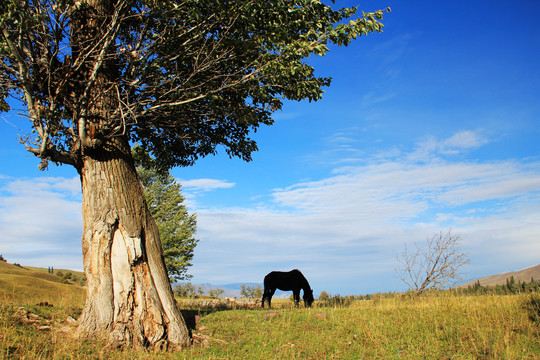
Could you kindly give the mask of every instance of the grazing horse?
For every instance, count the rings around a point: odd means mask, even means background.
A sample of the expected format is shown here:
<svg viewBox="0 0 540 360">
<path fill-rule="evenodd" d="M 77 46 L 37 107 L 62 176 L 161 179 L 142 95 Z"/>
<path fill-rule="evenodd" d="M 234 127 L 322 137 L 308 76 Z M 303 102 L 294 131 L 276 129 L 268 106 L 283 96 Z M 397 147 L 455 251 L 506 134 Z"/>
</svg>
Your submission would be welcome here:
<svg viewBox="0 0 540 360">
<path fill-rule="evenodd" d="M 269 309 L 271 306 L 271 299 L 277 289 L 284 291 L 293 291 L 293 296 L 296 306 L 299 306 L 300 290 L 301 288 L 303 291 L 303 299 L 306 307 L 311 307 L 314 300 L 313 296 L 313 292 L 308 282 L 301 272 L 297 269 L 287 272 L 273 271 L 266 275 L 264 279 L 264 291 L 262 301 L 262 306 L 264 309 L 264 303 L 267 299 Z"/>
</svg>

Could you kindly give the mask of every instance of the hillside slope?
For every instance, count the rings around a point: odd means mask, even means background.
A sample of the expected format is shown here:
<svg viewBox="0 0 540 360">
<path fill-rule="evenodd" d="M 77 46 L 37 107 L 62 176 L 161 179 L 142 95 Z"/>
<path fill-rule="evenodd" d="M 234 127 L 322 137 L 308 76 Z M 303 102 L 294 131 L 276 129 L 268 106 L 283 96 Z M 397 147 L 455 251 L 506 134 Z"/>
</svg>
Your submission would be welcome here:
<svg viewBox="0 0 540 360">
<path fill-rule="evenodd" d="M 0 298 L 9 302 L 14 302 L 21 305 L 28 304 L 34 304 L 45 302 L 52 304 L 69 303 L 72 299 L 78 304 L 84 304 L 84 300 L 86 292 L 85 288 L 75 285 L 62 283 L 62 279 L 55 275 L 49 274 L 41 270 L 37 270 L 16 266 L 0 260 Z"/>
<path fill-rule="evenodd" d="M 540 281 L 540 265 L 536 265 L 519 271 L 503 273 L 489 276 L 483 277 L 479 279 L 473 280 L 460 285 L 457 287 L 467 287 L 474 284 L 478 281 L 480 281 L 480 284 L 484 286 L 497 285 L 502 285 L 506 284 L 506 280 L 513 276 L 515 281 L 529 282 L 532 276 L 536 281 Z"/>
</svg>

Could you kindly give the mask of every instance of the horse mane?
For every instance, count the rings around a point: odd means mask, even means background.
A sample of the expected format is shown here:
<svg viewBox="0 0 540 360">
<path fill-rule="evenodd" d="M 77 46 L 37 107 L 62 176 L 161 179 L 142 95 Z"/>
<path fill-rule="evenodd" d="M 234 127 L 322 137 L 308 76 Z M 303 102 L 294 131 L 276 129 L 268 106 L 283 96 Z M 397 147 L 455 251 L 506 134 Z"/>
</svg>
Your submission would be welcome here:
<svg viewBox="0 0 540 360">
<path fill-rule="evenodd" d="M 302 284 L 302 288 L 304 289 L 311 290 L 310 284 L 309 283 L 305 277 L 301 272 L 301 271 L 297 269 L 293 269 L 291 272 L 291 273 L 294 272 L 298 273 L 298 274 L 301 278 Z"/>
</svg>

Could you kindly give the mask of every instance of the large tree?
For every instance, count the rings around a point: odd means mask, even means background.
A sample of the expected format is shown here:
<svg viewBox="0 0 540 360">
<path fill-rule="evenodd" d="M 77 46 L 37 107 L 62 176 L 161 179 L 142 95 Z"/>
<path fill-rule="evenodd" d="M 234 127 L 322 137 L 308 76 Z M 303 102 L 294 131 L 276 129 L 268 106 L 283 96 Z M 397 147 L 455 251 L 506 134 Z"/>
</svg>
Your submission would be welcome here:
<svg viewBox="0 0 540 360">
<path fill-rule="evenodd" d="M 89 336 L 106 335 L 112 343 L 146 346 L 188 346 L 189 335 L 172 293 L 165 269 L 157 226 L 149 212 L 135 168 L 130 147 L 135 142 L 151 154 L 159 168 L 192 165 L 198 158 L 214 153 L 219 145 L 230 155 L 249 160 L 257 147 L 250 135 L 261 124 L 272 124 L 271 114 L 282 106 L 282 99 L 318 100 L 331 79 L 314 76 L 314 69 L 303 60 L 312 54 L 325 55 L 329 44 L 346 45 L 358 36 L 381 30 L 382 11 L 361 14 L 354 19 L 357 8 L 335 10 L 317 0 L 285 0 L 267 1 L 245 0 L 145 0 L 1 0 L 0 5 L 0 98 L 14 97 L 23 102 L 33 133 L 20 137 L 26 149 L 40 159 L 42 169 L 50 162 L 74 166 L 80 175 L 83 195 L 83 258 L 88 287 L 86 304 L 79 321 L 79 334 Z M 1 100 L 0 109 L 6 110 L 8 102 Z"/>
</svg>

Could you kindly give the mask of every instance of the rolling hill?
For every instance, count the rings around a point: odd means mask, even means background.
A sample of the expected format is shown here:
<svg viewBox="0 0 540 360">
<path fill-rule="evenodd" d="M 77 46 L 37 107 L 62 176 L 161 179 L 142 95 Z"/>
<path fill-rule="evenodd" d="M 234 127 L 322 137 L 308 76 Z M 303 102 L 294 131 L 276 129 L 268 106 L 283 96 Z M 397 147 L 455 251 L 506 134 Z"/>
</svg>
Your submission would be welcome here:
<svg viewBox="0 0 540 360">
<path fill-rule="evenodd" d="M 467 287 L 474 284 L 478 281 L 480 281 L 480 284 L 484 286 L 498 285 L 502 285 L 506 284 L 506 280 L 513 276 L 516 282 L 529 282 L 533 277 L 537 283 L 540 279 L 540 264 L 535 266 L 531 267 L 518 271 L 504 273 L 483 277 L 479 279 L 472 280 L 458 286 L 459 287 Z"/>
<path fill-rule="evenodd" d="M 66 303 L 74 299 L 76 303 L 83 304 L 86 292 L 84 288 L 74 284 L 65 283 L 62 278 L 52 274 L 47 273 L 47 269 L 20 267 L 0 260 L 0 298 L 7 300 L 11 300 L 16 303 L 21 304 L 34 304 L 42 302 L 46 302 L 55 304 L 60 303 Z"/>
</svg>

